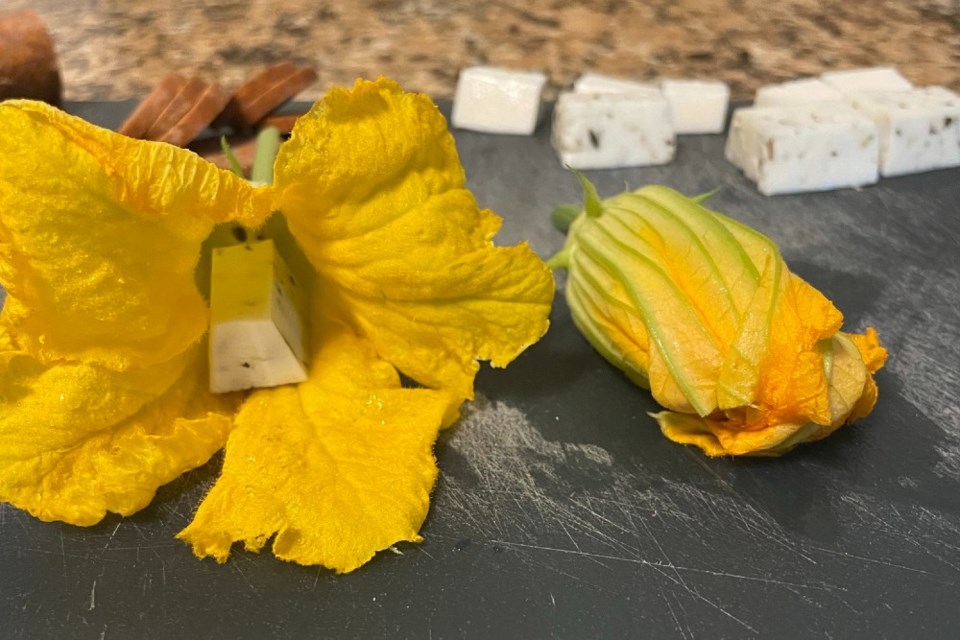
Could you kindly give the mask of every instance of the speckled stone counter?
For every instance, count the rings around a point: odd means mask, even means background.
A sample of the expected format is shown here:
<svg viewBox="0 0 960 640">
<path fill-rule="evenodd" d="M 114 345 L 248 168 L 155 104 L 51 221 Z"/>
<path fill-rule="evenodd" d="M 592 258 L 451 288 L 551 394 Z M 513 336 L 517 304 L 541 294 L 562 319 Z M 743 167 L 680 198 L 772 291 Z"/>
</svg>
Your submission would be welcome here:
<svg viewBox="0 0 960 640">
<path fill-rule="evenodd" d="M 550 79 L 549 94 L 571 83 L 585 69 L 641 79 L 658 76 L 719 78 L 730 82 L 735 97 L 748 98 L 758 85 L 838 68 L 893 64 L 916 84 L 941 84 L 960 91 L 960 0 L 881 0 L 863 3 L 840 0 L 675 0 L 574 2 L 570 0 L 532 0 L 522 3 L 463 0 L 366 0 L 350 3 L 303 0 L 3 0 L 0 9 L 33 8 L 42 16 L 56 42 L 67 99 L 115 99 L 142 96 L 163 72 L 181 69 L 232 85 L 263 64 L 283 59 L 315 66 L 321 80 L 306 97 L 314 97 L 331 84 L 349 83 L 358 76 L 390 75 L 410 90 L 424 91 L 438 98 L 451 97 L 460 66 L 483 64 L 547 71 Z"/>
</svg>

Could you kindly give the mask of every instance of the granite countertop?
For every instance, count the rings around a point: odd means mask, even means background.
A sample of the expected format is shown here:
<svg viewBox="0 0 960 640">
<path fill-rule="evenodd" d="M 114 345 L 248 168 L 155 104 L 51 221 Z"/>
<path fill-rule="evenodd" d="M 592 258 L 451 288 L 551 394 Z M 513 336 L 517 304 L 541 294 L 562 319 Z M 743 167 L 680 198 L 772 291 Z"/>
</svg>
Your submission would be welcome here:
<svg viewBox="0 0 960 640">
<path fill-rule="evenodd" d="M 830 0 L 652 0 L 645 2 L 534 0 L 521 4 L 464 0 L 363 0 L 351 4 L 308 0 L 288 0 L 283 3 L 260 0 L 5 0 L 2 9 L 32 8 L 40 14 L 54 38 L 67 100 L 107 100 L 142 96 L 163 73 L 175 69 L 233 85 L 264 64 L 284 59 L 313 66 L 319 72 L 319 84 L 302 97 L 313 98 L 331 84 L 351 83 L 357 76 L 389 75 L 408 89 L 451 98 L 459 67 L 480 64 L 547 71 L 550 81 L 548 97 L 588 70 L 642 79 L 658 76 L 720 78 L 730 83 L 735 98 L 749 98 L 759 85 L 833 69 L 891 64 L 916 84 L 941 84 L 960 91 L 960 0 L 880 0 L 867 4 Z"/>
</svg>

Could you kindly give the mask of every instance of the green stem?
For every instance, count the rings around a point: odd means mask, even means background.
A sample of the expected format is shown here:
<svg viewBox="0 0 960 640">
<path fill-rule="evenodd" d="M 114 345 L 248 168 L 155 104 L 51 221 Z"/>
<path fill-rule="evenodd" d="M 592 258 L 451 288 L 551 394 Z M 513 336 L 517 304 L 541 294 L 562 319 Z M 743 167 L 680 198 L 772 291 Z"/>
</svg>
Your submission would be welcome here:
<svg viewBox="0 0 960 640">
<path fill-rule="evenodd" d="M 569 267 L 570 259 L 570 251 L 568 247 L 566 246 L 546 261 L 548 267 L 553 270 L 561 269 L 566 269 Z"/>
<path fill-rule="evenodd" d="M 274 127 L 266 127 L 258 133 L 255 149 L 255 154 L 251 172 L 251 182 L 258 186 L 272 183 L 273 175 L 273 164 L 281 143 L 279 130 Z"/>
<path fill-rule="evenodd" d="M 244 172 L 242 167 L 228 142 L 227 138 L 224 134 L 220 139 L 221 148 L 224 153 L 229 164 L 232 172 L 241 178 L 245 178 Z"/>
<path fill-rule="evenodd" d="M 692 201 L 697 204 L 702 204 L 711 197 L 721 190 L 719 186 L 711 190 L 689 198 Z"/>
<path fill-rule="evenodd" d="M 568 230 L 573 221 L 580 213 L 581 209 L 580 205 L 572 204 L 561 204 L 554 209 L 551 214 L 551 219 L 552 223 L 557 230 L 564 232 Z"/>
<path fill-rule="evenodd" d="M 584 209 L 588 217 L 599 217 L 603 211 L 603 206 L 595 186 L 586 177 L 583 173 L 575 170 L 576 175 L 581 184 L 584 191 Z"/>
</svg>

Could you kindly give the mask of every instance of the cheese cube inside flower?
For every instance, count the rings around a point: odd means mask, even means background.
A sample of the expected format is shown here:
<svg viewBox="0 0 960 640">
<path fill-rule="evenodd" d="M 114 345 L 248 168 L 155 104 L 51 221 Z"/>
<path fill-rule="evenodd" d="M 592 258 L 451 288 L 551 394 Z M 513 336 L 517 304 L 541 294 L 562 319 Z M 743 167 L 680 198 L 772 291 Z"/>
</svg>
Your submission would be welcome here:
<svg viewBox="0 0 960 640">
<path fill-rule="evenodd" d="M 766 195 L 815 191 L 872 184 L 878 180 L 878 139 L 877 128 L 873 121 L 844 103 L 822 103 L 808 106 L 739 109 L 734 113 L 725 149 L 726 158 L 744 172 L 747 177 L 756 183 L 759 191 Z"/>
<path fill-rule="evenodd" d="M 458 128 L 497 134 L 529 135 L 533 133 L 539 119 L 542 90 L 547 77 L 541 72 L 514 71 L 490 67 L 472 67 L 461 70 L 455 94 L 452 116 L 453 125 Z"/>
<path fill-rule="evenodd" d="M 665 164 L 673 159 L 675 152 L 675 136 L 668 103 L 657 91 L 655 95 L 603 93 L 565 93 L 559 97 L 554 114 L 552 137 L 553 146 L 564 164 L 574 169 L 596 169 Z"/>
<path fill-rule="evenodd" d="M 854 107 L 866 114 L 877 124 L 880 136 L 880 173 L 885 176 L 901 175 L 955 166 L 960 166 L 960 96 L 942 87 L 930 87 L 908 91 L 874 92 L 851 94 L 850 100 Z"/>
<path fill-rule="evenodd" d="M 296 279 L 271 240 L 213 249 L 211 288 L 210 372 L 210 390 L 217 393 L 260 387 L 270 387 L 304 381 L 307 377 L 305 335 L 305 297 Z"/>
</svg>

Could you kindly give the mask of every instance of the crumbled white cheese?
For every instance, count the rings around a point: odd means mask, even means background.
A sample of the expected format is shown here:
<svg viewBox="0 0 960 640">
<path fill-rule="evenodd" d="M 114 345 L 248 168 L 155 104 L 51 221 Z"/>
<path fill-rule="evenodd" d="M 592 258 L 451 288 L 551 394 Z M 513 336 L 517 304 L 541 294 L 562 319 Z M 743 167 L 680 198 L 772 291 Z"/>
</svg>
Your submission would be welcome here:
<svg viewBox="0 0 960 640">
<path fill-rule="evenodd" d="M 564 93 L 559 96 L 554 113 L 552 133 L 552 142 L 562 163 L 576 169 L 594 169 L 663 164 L 670 162 L 675 155 L 675 138 L 668 102 L 657 92 L 654 96 L 641 93 Z"/>
<path fill-rule="evenodd" d="M 543 73 L 509 70 L 491 67 L 477 66 L 462 69 L 458 79 L 451 118 L 454 126 L 458 128 L 497 134 L 531 135 L 535 130 L 540 116 L 541 96 L 546 77 Z"/>
<path fill-rule="evenodd" d="M 744 171 L 745 175 L 756 183 L 759 191 L 767 195 L 823 190 L 864 185 L 876 182 L 878 177 L 878 129 L 871 119 L 844 103 L 820 103 L 806 106 L 737 109 L 734 113 L 724 153 L 728 160 Z"/>
<path fill-rule="evenodd" d="M 913 85 L 893 67 L 875 67 L 869 68 L 848 70 L 822 73 L 820 77 L 825 82 L 843 93 L 851 93 L 867 91 L 900 91 L 912 89 Z"/>
<path fill-rule="evenodd" d="M 307 378 L 306 357 L 306 300 L 301 286 L 275 248 L 272 240 L 213 249 L 211 287 L 210 370 L 210 390 L 219 393 L 257 387 L 269 387 L 303 381 Z"/>
<path fill-rule="evenodd" d="M 960 165 L 960 96 L 942 87 L 930 87 L 905 91 L 866 92 L 850 94 L 849 98 L 852 105 L 875 121 L 879 130 L 880 150 L 880 173 L 885 176 L 894 176 Z"/>
<path fill-rule="evenodd" d="M 724 130 L 729 100 L 729 86 L 721 81 L 683 80 L 664 79 L 660 84 L 661 91 L 670 105 L 672 120 L 676 134 L 720 133 Z"/>
<path fill-rule="evenodd" d="M 806 105 L 820 102 L 843 101 L 843 93 L 831 85 L 818 78 L 805 78 L 792 81 L 760 87 L 755 94 L 754 106 L 761 107 Z"/>
<path fill-rule="evenodd" d="M 661 93 L 660 89 L 654 84 L 638 82 L 591 72 L 583 73 L 573 84 L 573 91 L 577 93 L 635 93 L 655 97 Z"/>
</svg>

